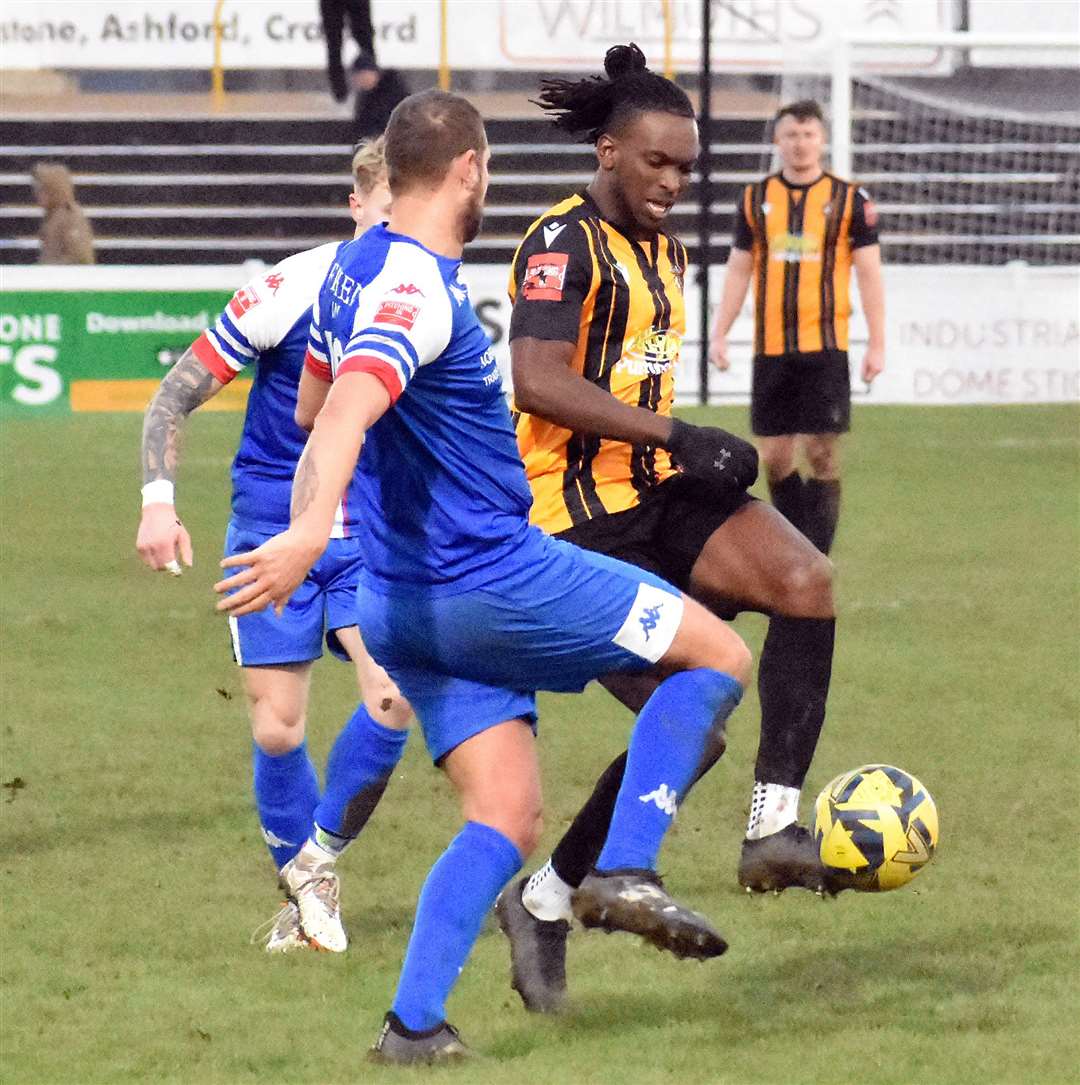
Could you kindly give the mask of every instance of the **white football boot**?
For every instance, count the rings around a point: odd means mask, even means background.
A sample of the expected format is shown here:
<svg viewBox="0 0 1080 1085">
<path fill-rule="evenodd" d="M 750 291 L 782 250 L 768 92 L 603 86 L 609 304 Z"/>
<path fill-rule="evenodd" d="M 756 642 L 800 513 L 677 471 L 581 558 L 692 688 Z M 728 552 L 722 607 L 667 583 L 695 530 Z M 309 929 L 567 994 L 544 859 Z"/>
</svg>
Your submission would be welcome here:
<svg viewBox="0 0 1080 1085">
<path fill-rule="evenodd" d="M 348 943 L 339 908 L 339 880 L 333 861 L 314 858 L 307 854 L 304 848 L 279 871 L 279 882 L 288 899 L 297 907 L 300 932 L 314 948 L 329 952 L 345 952 Z"/>
<path fill-rule="evenodd" d="M 260 926 L 252 935 L 252 944 L 263 943 L 267 953 L 286 953 L 299 950 L 309 950 L 313 948 L 304 936 L 300 927 L 298 907 L 290 900 L 286 900 L 273 918 Z"/>
</svg>

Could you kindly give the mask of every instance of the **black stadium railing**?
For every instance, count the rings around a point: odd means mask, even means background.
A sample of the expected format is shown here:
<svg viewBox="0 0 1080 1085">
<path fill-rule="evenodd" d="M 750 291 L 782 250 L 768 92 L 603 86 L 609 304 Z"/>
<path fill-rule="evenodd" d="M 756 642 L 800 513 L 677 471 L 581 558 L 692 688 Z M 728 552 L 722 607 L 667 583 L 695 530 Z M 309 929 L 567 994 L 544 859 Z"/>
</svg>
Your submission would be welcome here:
<svg viewBox="0 0 1080 1085">
<path fill-rule="evenodd" d="M 348 161 L 351 145 L 349 121 L 307 118 L 15 119 L 0 119 L 0 264 L 36 262 L 40 213 L 33 201 L 29 170 L 36 161 L 61 161 L 73 171 L 78 197 L 94 228 L 99 262 L 115 264 L 222 264 L 257 258 L 270 263 L 305 247 L 342 237 L 347 231 Z M 1074 143 L 1027 149 L 1039 166 L 1021 171 L 994 167 L 994 155 L 982 157 L 978 171 L 970 170 L 970 148 L 947 144 L 860 145 L 857 123 L 853 147 L 859 180 L 871 188 L 883 215 L 885 259 L 891 263 L 1001 263 L 1020 257 L 1037 264 L 1080 263 L 1080 245 L 1075 227 L 1080 151 Z M 493 120 L 487 125 L 493 151 L 491 187 L 482 235 L 469 248 L 470 261 L 505 263 L 531 221 L 555 201 L 584 186 L 594 171 L 592 147 L 562 142 L 545 120 Z M 762 120 L 720 116 L 711 121 L 710 260 L 726 260 L 732 208 L 742 187 L 771 167 Z M 671 224 L 696 257 L 700 227 L 696 186 L 673 214 Z M 917 171 L 905 166 L 919 158 Z"/>
</svg>

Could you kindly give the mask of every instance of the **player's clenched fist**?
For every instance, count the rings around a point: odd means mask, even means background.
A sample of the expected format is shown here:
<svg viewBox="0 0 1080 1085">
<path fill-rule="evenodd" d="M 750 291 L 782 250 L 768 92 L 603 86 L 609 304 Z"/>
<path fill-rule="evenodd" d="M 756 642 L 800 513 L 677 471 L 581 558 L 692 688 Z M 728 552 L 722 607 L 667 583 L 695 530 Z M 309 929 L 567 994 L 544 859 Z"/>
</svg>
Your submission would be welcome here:
<svg viewBox="0 0 1080 1085">
<path fill-rule="evenodd" d="M 726 336 L 715 333 L 710 342 L 708 354 L 711 364 L 722 372 L 730 369 L 727 340 Z"/>
<path fill-rule="evenodd" d="M 726 490 L 737 491 L 747 489 L 756 481 L 758 473 L 758 453 L 752 444 L 720 428 L 696 426 L 673 418 L 671 435 L 666 444 L 680 470 L 686 475 L 714 483 Z"/>
<path fill-rule="evenodd" d="M 177 516 L 173 505 L 162 502 L 154 502 L 143 507 L 136 543 L 137 550 L 144 563 L 154 570 L 166 570 L 180 576 L 180 561 L 189 568 L 193 563 L 193 551 L 190 535 Z"/>
</svg>

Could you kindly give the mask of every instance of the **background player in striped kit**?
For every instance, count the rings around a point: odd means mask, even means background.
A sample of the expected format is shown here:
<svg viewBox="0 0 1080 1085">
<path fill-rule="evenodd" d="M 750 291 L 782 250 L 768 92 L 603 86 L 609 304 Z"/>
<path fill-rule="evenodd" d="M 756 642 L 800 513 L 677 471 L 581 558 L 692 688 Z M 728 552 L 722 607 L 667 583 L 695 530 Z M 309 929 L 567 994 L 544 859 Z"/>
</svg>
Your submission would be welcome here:
<svg viewBox="0 0 1080 1085">
<path fill-rule="evenodd" d="M 850 426 L 850 385 L 848 360 L 849 278 L 854 266 L 870 338 L 861 366 L 861 378 L 869 385 L 884 367 L 884 297 L 877 229 L 878 213 L 864 188 L 822 170 L 822 158 L 826 136 L 821 108 L 814 100 L 803 100 L 781 107 L 774 120 L 774 139 L 783 165 L 780 171 L 746 188 L 736 208 L 734 238 L 710 346 L 710 360 L 723 371 L 729 368 L 727 335 L 742 306 L 752 277 L 754 282 L 755 320 L 751 421 L 775 505 L 825 553 L 830 551 L 839 515 L 841 484 L 839 437 Z M 804 480 L 799 470 L 799 457 L 806 459 L 808 474 Z"/>
<path fill-rule="evenodd" d="M 411 710 L 387 675 L 367 654 L 355 625 L 355 593 L 361 560 L 353 512 L 347 500 L 329 550 L 280 617 L 267 612 L 230 621 L 234 658 L 241 667 L 252 725 L 254 794 L 262 832 L 289 898 L 270 927 L 266 949 L 279 952 L 309 946 L 334 951 L 346 949 L 334 860 L 368 820 L 404 747 Z M 174 508 L 174 488 L 183 420 L 250 364 L 256 367 L 241 439 L 233 467 L 233 514 L 226 541 L 227 554 L 245 550 L 287 525 L 291 480 L 306 436 L 293 419 L 313 299 L 340 244 L 328 244 L 288 258 L 239 289 L 213 327 L 206 330 L 168 373 L 147 410 L 142 441 L 143 507 L 136 548 L 151 569 L 179 571 L 178 560 L 192 564 L 192 543 Z M 330 751 L 324 795 L 304 741 L 311 662 L 321 654 L 324 628 L 328 647 L 340 658 L 354 661 L 363 700 Z M 353 189 L 348 199 L 357 235 L 388 215 L 389 199 L 381 139 L 361 145 L 353 157 Z M 316 837 L 298 855 L 314 824 Z"/>
<path fill-rule="evenodd" d="M 662 227 L 671 208 L 686 190 L 699 149 L 692 104 L 677 85 L 649 71 L 637 46 L 617 46 L 605 58 L 606 78 L 545 82 L 539 104 L 554 113 L 561 128 L 596 144 L 598 169 L 587 191 L 559 203 L 535 222 L 516 253 L 510 290 L 515 299 L 510 331 L 518 438 L 534 498 L 532 521 L 567 541 L 657 573 L 724 617 L 749 609 L 771 615 L 758 680 L 763 715 L 748 826 L 737 877 L 745 888 L 760 891 L 797 886 L 823 892 L 830 888 L 812 837 L 797 821 L 799 795 L 824 723 L 835 627 L 830 563 L 772 508 L 744 492 L 756 474 L 739 479 L 734 469 L 744 442 L 720 431 L 689 425 L 672 417 L 675 368 L 686 329 L 682 290 L 687 250 Z M 621 756 L 607 769 L 545 866 L 502 893 L 497 911 L 511 944 L 514 985 L 530 1010 L 551 1011 L 563 1003 L 570 898 L 602 846 L 625 762 Z M 615 675 L 603 684 L 633 711 L 649 696 L 650 685 Z M 702 471 L 697 446 L 711 436 L 732 469 L 712 478 Z M 698 773 L 706 772 L 724 750 L 720 729 Z"/>
</svg>

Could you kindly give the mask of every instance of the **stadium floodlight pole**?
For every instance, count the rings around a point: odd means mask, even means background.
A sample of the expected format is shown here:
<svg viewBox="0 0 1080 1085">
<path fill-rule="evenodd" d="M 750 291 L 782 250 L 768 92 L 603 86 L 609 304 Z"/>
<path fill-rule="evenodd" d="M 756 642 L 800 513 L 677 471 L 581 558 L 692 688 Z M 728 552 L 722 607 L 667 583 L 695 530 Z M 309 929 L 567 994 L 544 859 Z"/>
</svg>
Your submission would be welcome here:
<svg viewBox="0 0 1080 1085">
<path fill-rule="evenodd" d="M 448 20 L 448 7 L 447 0 L 440 0 L 439 11 L 439 89 L 445 92 L 450 90 L 451 82 L 448 58 L 448 44 L 447 40 L 448 32 L 447 24 Z"/>
<path fill-rule="evenodd" d="M 699 123 L 702 136 L 702 149 L 700 163 L 698 233 L 698 281 L 700 310 L 699 403 L 706 406 L 709 399 L 709 375 L 708 344 L 710 325 L 709 300 L 710 243 L 711 171 L 711 0 L 702 0 L 702 48 L 699 78 Z"/>
<path fill-rule="evenodd" d="M 663 18 L 664 34 L 664 77 L 669 80 L 674 80 L 674 67 L 672 55 L 672 21 L 671 0 L 661 0 Z"/>
<path fill-rule="evenodd" d="M 215 111 L 219 111 L 223 108 L 225 96 L 224 75 L 222 60 L 222 49 L 223 29 L 222 16 L 225 0 L 216 0 L 212 21 L 213 41 L 213 63 L 211 85 L 212 104 Z"/>
</svg>

